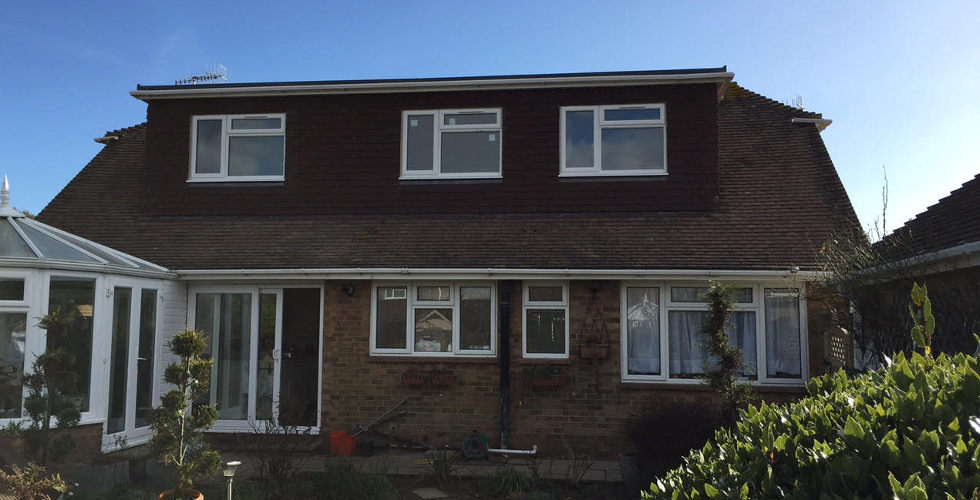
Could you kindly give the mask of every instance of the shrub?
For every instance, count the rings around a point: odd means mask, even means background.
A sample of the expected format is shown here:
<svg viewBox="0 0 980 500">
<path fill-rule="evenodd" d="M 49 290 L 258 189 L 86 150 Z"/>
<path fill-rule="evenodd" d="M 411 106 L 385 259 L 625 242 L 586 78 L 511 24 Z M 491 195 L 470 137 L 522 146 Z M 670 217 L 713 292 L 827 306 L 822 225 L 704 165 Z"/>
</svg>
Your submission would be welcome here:
<svg viewBox="0 0 980 500">
<path fill-rule="evenodd" d="M 511 466 L 505 466 L 497 469 L 490 475 L 480 478 L 478 482 L 478 488 L 480 495 L 489 498 L 502 498 L 507 497 L 513 494 L 519 494 L 528 492 L 532 489 L 533 483 L 533 478 L 529 475 Z"/>
<path fill-rule="evenodd" d="M 394 500 L 399 498 L 397 489 L 384 474 L 361 472 L 354 468 L 352 464 L 344 461 L 335 461 L 326 463 L 324 473 L 319 476 L 315 482 L 316 491 L 301 495 L 298 491 L 294 498 L 315 498 L 329 500 Z"/>
<path fill-rule="evenodd" d="M 977 357 L 961 354 L 951 357 L 942 355 L 935 359 L 915 353 L 908 357 L 900 353 L 888 366 L 851 380 L 842 372 L 813 379 L 807 384 L 808 397 L 792 404 L 749 407 L 735 428 L 718 430 L 713 441 L 688 455 L 680 467 L 655 480 L 645 498 L 695 498 L 974 498 L 980 494 L 980 381 Z"/>
</svg>

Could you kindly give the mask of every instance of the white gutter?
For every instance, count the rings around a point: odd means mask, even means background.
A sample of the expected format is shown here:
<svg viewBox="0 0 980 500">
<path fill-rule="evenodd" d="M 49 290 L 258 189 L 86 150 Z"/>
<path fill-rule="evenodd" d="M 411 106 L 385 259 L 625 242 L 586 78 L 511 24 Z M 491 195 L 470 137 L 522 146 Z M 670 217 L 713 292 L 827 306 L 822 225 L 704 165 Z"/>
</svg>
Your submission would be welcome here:
<svg viewBox="0 0 980 500">
<path fill-rule="evenodd" d="M 436 268 L 322 268 L 318 269 L 201 269 L 175 271 L 181 280 L 273 279 L 405 279 L 409 277 L 416 279 L 479 279 L 494 278 L 503 279 L 592 278 L 615 279 L 683 279 L 702 280 L 706 278 L 752 279 L 765 278 L 796 278 L 809 280 L 821 277 L 823 273 L 816 271 L 764 270 L 621 270 L 577 269 Z"/>
<path fill-rule="evenodd" d="M 822 132 L 825 129 L 832 123 L 832 119 L 818 118 L 792 118 L 791 122 L 795 124 L 797 123 L 806 124 L 812 124 L 816 125 L 817 130 Z"/>
<path fill-rule="evenodd" d="M 133 97 L 145 101 L 168 98 L 191 98 L 341 94 L 453 91 L 466 90 L 489 90 L 535 88 L 610 86 L 622 86 L 711 83 L 718 85 L 718 99 L 722 97 L 727 86 L 734 76 L 732 72 L 717 72 L 714 73 L 566 76 L 548 76 L 501 78 L 480 78 L 433 81 L 402 81 L 347 83 L 342 82 L 293 85 L 287 84 L 278 85 L 274 84 L 244 87 L 226 86 L 204 88 L 198 87 L 135 90 L 130 92 Z"/>
<path fill-rule="evenodd" d="M 169 279 L 174 279 L 178 277 L 177 273 L 164 270 L 142 269 L 125 267 L 114 264 L 90 263 L 41 258 L 42 259 L 30 258 L 2 257 L 0 261 L 0 267 L 46 269 L 55 270 L 78 271 L 105 273 L 120 275 Z"/>
<path fill-rule="evenodd" d="M 915 267 L 939 261 L 954 259 L 960 257 L 967 257 L 961 262 L 956 262 L 950 263 L 950 268 L 945 270 L 954 270 L 960 268 L 977 266 L 980 265 L 980 240 L 947 248 L 932 252 L 906 258 L 862 271 L 863 273 L 872 274 L 878 270 L 887 269 L 891 269 L 895 267 Z"/>
</svg>

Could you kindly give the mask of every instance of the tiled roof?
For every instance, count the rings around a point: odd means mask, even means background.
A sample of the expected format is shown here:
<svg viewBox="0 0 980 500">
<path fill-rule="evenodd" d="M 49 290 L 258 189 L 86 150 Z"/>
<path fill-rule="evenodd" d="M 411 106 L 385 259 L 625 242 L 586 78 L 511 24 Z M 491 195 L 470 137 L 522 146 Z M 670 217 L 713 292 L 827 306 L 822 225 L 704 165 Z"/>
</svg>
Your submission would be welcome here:
<svg viewBox="0 0 980 500">
<path fill-rule="evenodd" d="M 111 142 L 86 166 L 38 216 L 45 222 L 172 269 L 395 268 L 624 269 L 678 269 L 783 270 L 793 265 L 811 269 L 817 250 L 837 224 L 856 224 L 856 217 L 819 134 L 812 124 L 791 124 L 791 118 L 820 116 L 788 107 L 732 84 L 719 104 L 719 137 L 720 185 L 718 210 L 710 212 L 634 212 L 573 214 L 514 214 L 451 216 L 420 215 L 275 217 L 148 217 L 145 202 L 147 188 L 143 171 L 146 129 L 144 124 L 112 133 L 120 138 Z"/>
<path fill-rule="evenodd" d="M 887 236 L 875 245 L 890 257 L 899 258 L 909 257 L 937 251 L 969 243 L 980 241 L 980 173 L 973 178 Z"/>
</svg>

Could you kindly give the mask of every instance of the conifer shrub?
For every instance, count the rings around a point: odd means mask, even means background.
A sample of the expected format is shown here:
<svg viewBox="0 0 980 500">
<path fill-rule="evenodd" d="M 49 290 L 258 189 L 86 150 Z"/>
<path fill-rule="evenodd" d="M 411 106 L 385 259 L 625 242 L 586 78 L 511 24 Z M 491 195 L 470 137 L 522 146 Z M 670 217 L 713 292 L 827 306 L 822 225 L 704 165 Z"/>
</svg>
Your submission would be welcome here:
<svg viewBox="0 0 980 500">
<path fill-rule="evenodd" d="M 980 372 L 977 357 L 965 354 L 930 356 L 929 345 L 935 326 L 925 289 L 915 288 L 911 310 L 914 323 L 913 340 L 926 354 L 898 354 L 883 368 L 851 379 L 842 371 L 813 379 L 807 385 L 808 397 L 794 403 L 750 406 L 734 427 L 719 429 L 710 443 L 690 453 L 679 467 L 654 480 L 644 498 L 694 499 L 699 498 L 841 498 L 965 499 L 980 498 Z"/>
</svg>

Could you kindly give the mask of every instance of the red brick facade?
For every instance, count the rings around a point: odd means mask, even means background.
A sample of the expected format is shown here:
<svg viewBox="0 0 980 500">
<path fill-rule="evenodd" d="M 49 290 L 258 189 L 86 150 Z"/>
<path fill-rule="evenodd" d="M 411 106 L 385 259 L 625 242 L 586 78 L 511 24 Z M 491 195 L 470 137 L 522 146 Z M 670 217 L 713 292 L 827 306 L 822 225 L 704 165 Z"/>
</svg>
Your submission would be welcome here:
<svg viewBox="0 0 980 500">
<path fill-rule="evenodd" d="M 432 445 L 458 445 L 473 429 L 488 435 L 491 447 L 500 446 L 500 357 L 477 359 L 369 356 L 371 298 L 369 281 L 351 282 L 357 290 L 352 298 L 342 293 L 343 284 L 328 282 L 325 294 L 322 428 L 325 433 L 334 430 L 350 430 L 369 423 L 405 397 L 408 413 L 377 428 L 383 432 Z M 579 334 L 592 299 L 588 281 L 570 281 L 569 314 L 570 358 L 559 360 L 522 359 L 522 332 L 521 282 L 514 282 L 511 290 L 510 339 L 511 368 L 510 411 L 510 448 L 528 449 L 536 445 L 544 456 L 560 456 L 566 453 L 562 438 L 576 451 L 607 458 L 632 447 L 626 432 L 639 417 L 664 411 L 665 407 L 712 407 L 715 396 L 702 387 L 622 383 L 620 363 L 620 281 L 600 281 L 597 296 L 609 333 L 610 355 L 597 362 L 579 357 Z M 402 386 L 401 376 L 408 369 L 433 370 L 439 368 L 451 369 L 457 377 L 455 384 L 441 389 L 427 385 L 418 388 Z M 531 387 L 525 375 L 527 367 L 544 365 L 558 366 L 566 379 L 561 387 Z M 823 366 L 813 359 L 822 355 L 822 332 L 827 328 L 813 322 L 823 318 L 810 306 L 809 345 L 811 373 Z M 799 389 L 779 391 L 760 389 L 766 399 L 786 400 L 803 392 Z M 683 437 L 686 429 L 680 428 L 669 431 Z M 690 416 L 694 419 L 706 417 L 702 414 Z"/>
</svg>

